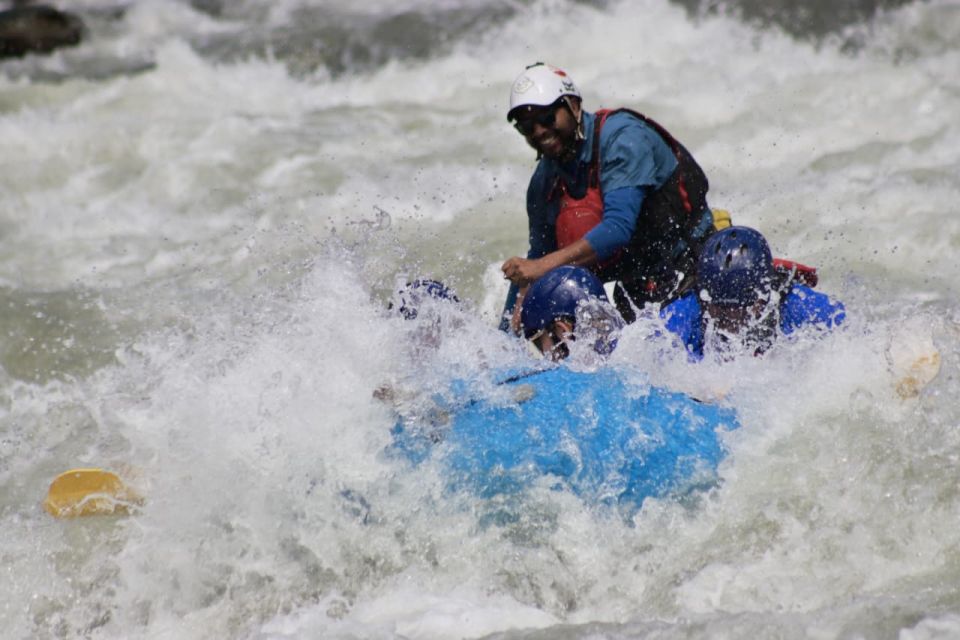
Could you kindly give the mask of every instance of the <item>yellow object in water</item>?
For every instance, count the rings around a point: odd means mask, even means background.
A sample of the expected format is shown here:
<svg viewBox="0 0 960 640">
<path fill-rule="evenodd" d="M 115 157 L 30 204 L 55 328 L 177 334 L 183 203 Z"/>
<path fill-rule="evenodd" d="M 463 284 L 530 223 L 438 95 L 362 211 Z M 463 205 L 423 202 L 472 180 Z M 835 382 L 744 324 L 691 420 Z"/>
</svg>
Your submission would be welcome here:
<svg viewBox="0 0 960 640">
<path fill-rule="evenodd" d="M 940 354 L 937 350 L 926 355 L 918 357 L 910 366 L 904 376 L 897 381 L 896 390 L 899 396 L 904 399 L 917 397 L 925 386 L 936 377 L 940 370 L 941 364 Z"/>
<path fill-rule="evenodd" d="M 732 226 L 732 220 L 731 215 L 728 210 L 711 208 L 713 216 L 715 230 L 719 231 Z"/>
<path fill-rule="evenodd" d="M 128 514 L 131 508 L 142 503 L 142 498 L 128 488 L 124 482 L 114 473 L 100 469 L 90 468 L 70 469 L 57 476 L 51 484 L 42 506 L 54 517 L 65 518 L 93 515 Z"/>
</svg>

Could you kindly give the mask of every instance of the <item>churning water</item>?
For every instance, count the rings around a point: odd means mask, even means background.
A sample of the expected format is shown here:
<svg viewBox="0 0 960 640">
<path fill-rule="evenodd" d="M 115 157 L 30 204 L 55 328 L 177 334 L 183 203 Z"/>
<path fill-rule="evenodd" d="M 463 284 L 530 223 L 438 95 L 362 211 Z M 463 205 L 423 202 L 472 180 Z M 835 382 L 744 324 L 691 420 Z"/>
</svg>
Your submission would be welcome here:
<svg viewBox="0 0 960 640">
<path fill-rule="evenodd" d="M 121 5 L 87 0 L 70 4 L 86 19 L 91 37 L 77 49 L 0 63 L 0 635 L 6 638 L 689 638 L 960 638 L 960 306 L 960 5 L 954 0 L 912 3 L 803 35 L 782 6 L 781 24 L 708 7 L 692 12 L 663 0 L 608 2 L 238 0 L 234 2 L 147 0 Z M 644 322 L 628 327 L 610 366 L 630 366 L 653 384 L 720 397 L 741 415 L 716 487 L 692 500 L 651 500 L 628 522 L 564 493 L 531 491 L 514 521 L 490 525 L 481 499 L 447 493 L 435 467 L 411 468 L 383 454 L 395 416 L 373 393 L 384 383 L 415 393 L 533 358 L 494 326 L 506 291 L 497 266 L 525 249 L 524 193 L 534 154 L 504 120 L 509 86 L 523 66 L 538 59 L 565 67 L 584 91 L 586 108 L 631 106 L 661 121 L 693 151 L 711 179 L 710 203 L 768 234 L 777 255 L 818 266 L 823 290 L 845 301 L 849 322 L 842 332 L 781 344 L 765 358 L 699 366 L 652 346 Z M 54 520 L 39 507 L 49 482 L 60 471 L 86 465 L 118 470 L 147 497 L 133 516 Z M 440 278 L 455 288 L 468 307 L 436 353 L 411 349 L 410 327 L 384 310 L 396 284 L 417 276 Z M 939 353 L 937 367 L 911 373 L 912 363 Z"/>
</svg>

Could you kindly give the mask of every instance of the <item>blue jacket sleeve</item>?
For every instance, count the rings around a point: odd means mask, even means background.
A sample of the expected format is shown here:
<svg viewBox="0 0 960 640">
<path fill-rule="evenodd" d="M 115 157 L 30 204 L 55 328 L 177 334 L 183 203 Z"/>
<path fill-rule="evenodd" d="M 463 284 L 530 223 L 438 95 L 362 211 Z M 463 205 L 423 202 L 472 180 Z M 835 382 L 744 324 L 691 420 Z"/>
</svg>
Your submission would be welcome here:
<svg viewBox="0 0 960 640">
<path fill-rule="evenodd" d="M 704 338 L 702 328 L 702 310 L 695 293 L 688 293 L 677 300 L 667 305 L 661 310 L 660 315 L 665 322 L 665 328 L 677 336 L 689 354 L 691 360 L 702 360 Z"/>
<path fill-rule="evenodd" d="M 819 325 L 829 329 L 838 326 L 845 320 L 845 308 L 842 303 L 832 300 L 826 295 L 803 285 L 794 285 L 783 304 L 781 319 L 781 329 L 785 335 L 789 334 L 803 326 L 810 325 Z"/>
<path fill-rule="evenodd" d="M 604 208 L 602 221 L 584 236 L 600 259 L 605 260 L 613 256 L 616 250 L 626 245 L 633 235 L 637 224 L 638 214 L 642 205 L 645 194 L 643 189 L 639 187 L 625 187 L 604 193 L 603 200 Z"/>
</svg>

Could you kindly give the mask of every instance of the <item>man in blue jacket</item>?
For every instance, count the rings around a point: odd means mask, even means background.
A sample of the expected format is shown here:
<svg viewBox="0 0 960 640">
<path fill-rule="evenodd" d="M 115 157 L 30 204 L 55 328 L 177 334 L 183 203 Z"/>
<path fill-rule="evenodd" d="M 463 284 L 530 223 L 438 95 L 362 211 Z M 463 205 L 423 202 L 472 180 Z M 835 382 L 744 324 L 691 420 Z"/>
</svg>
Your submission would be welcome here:
<svg viewBox="0 0 960 640">
<path fill-rule="evenodd" d="M 760 233 L 748 227 L 733 226 L 713 234 L 705 243 L 697 265 L 697 283 L 691 291 L 663 308 L 660 313 L 669 331 L 676 335 L 694 360 L 703 359 L 705 347 L 733 353 L 743 349 L 758 356 L 769 348 L 778 335 L 787 335 L 804 326 L 814 326 L 829 329 L 842 323 L 846 317 L 843 304 L 832 300 L 826 295 L 796 281 L 795 272 L 775 270 L 769 245 Z"/>
<path fill-rule="evenodd" d="M 603 281 L 616 281 L 615 298 L 619 312 L 630 322 L 634 317 L 633 306 L 663 301 L 676 290 L 682 278 L 692 276 L 695 261 L 704 240 L 714 231 L 713 215 L 706 202 L 707 178 L 690 153 L 664 128 L 642 114 L 624 109 L 591 113 L 581 109 L 581 94 L 565 71 L 539 62 L 527 68 L 512 85 L 508 119 L 537 153 L 539 162 L 528 187 L 529 250 L 526 257 L 511 257 L 500 268 L 513 285 L 506 305 L 504 328 L 519 329 L 519 303 L 528 286 L 552 269 L 562 265 L 586 266 L 595 271 Z"/>
</svg>

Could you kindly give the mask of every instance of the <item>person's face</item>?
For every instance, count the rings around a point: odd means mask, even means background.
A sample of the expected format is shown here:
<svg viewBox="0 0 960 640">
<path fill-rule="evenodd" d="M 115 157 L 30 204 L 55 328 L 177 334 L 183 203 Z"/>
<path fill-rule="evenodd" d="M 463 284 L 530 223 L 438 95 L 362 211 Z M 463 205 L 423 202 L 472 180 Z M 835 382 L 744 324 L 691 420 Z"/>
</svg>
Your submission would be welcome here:
<svg viewBox="0 0 960 640">
<path fill-rule="evenodd" d="M 759 301 L 752 306 L 730 305 L 725 305 L 710 303 L 705 303 L 704 307 L 706 314 L 714 321 L 716 328 L 732 334 L 737 334 L 758 318 L 764 307 L 764 301 Z"/>
<path fill-rule="evenodd" d="M 574 340 L 573 329 L 573 323 L 566 320 L 556 320 L 551 325 L 549 329 L 542 331 L 533 337 L 532 341 L 539 351 L 554 361 L 564 360 L 570 354 L 569 347 L 567 343 Z"/>
<path fill-rule="evenodd" d="M 742 346 L 754 348 L 754 355 L 759 355 L 770 347 L 775 336 L 777 317 L 768 301 L 762 299 L 750 306 L 706 304 L 705 310 L 721 340 L 727 343 L 732 339 Z"/>
<path fill-rule="evenodd" d="M 577 132 L 580 113 L 579 105 L 576 100 L 571 100 L 569 107 L 566 100 L 561 99 L 547 107 L 525 107 L 516 116 L 514 126 L 525 138 L 528 144 L 546 157 L 563 160 L 570 158 L 576 152 L 577 142 Z"/>
</svg>

